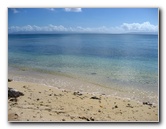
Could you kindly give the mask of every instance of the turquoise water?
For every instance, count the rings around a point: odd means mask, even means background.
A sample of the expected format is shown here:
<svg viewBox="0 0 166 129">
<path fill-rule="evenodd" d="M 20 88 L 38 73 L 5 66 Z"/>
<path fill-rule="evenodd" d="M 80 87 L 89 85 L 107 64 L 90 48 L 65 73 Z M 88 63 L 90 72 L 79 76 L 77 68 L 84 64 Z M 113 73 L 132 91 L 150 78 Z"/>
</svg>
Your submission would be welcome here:
<svg viewBox="0 0 166 129">
<path fill-rule="evenodd" d="M 35 71 L 42 75 L 42 73 L 53 74 L 60 73 L 71 77 L 83 80 L 110 88 L 116 89 L 131 90 L 136 90 L 141 91 L 158 96 L 158 35 L 117 34 L 23 34 L 19 35 L 8 35 L 8 58 L 9 74 L 10 70 L 16 68 L 25 71 Z"/>
</svg>

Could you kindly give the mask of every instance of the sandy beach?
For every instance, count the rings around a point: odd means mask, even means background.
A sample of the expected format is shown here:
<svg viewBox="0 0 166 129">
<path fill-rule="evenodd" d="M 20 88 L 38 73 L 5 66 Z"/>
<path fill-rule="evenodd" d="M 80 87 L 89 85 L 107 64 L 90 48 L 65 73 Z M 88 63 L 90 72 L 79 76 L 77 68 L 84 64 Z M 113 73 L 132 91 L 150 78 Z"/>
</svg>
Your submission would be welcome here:
<svg viewBox="0 0 166 129">
<path fill-rule="evenodd" d="M 44 85 L 26 82 L 20 82 L 12 81 L 8 83 L 8 87 L 13 88 L 23 93 L 24 95 L 19 97 L 16 99 L 11 99 L 13 98 L 8 99 L 8 121 L 13 122 L 38 122 L 42 121 L 47 122 L 87 122 L 87 121 L 94 122 L 134 122 L 159 122 L 158 113 L 158 106 L 154 105 L 149 105 L 138 102 L 132 100 L 126 99 L 110 96 L 103 94 L 96 94 L 76 91 L 66 90 L 53 87 L 49 87 Z"/>
</svg>

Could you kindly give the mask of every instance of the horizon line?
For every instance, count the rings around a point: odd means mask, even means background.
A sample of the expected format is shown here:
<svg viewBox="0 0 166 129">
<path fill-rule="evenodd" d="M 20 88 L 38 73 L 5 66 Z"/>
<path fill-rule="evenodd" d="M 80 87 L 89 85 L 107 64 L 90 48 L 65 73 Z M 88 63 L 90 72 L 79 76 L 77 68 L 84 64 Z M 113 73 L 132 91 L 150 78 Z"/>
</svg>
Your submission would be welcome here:
<svg viewBox="0 0 166 129">
<path fill-rule="evenodd" d="M 64 32 L 66 31 L 58 32 L 57 31 L 51 32 L 43 31 L 37 32 L 35 33 L 34 31 L 24 32 L 26 31 L 22 32 L 8 32 L 8 34 L 159 34 L 159 32 L 158 31 L 152 32 L 145 32 L 141 31 L 135 32 L 137 31 L 129 32 Z"/>
</svg>

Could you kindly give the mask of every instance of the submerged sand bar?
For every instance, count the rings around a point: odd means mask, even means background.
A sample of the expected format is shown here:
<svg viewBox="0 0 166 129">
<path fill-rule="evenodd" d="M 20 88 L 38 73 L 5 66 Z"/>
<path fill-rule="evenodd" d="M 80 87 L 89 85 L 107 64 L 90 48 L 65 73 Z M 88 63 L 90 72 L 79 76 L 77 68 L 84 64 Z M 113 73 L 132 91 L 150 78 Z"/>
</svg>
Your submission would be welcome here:
<svg viewBox="0 0 166 129">
<path fill-rule="evenodd" d="M 36 122 L 40 121 L 51 122 L 49 121 L 57 122 L 64 121 L 70 122 L 77 121 L 75 122 L 88 121 L 115 122 L 113 121 L 123 122 L 130 121 L 137 122 L 135 121 L 144 122 L 159 122 L 158 110 L 158 106 L 154 105 L 148 105 L 131 100 L 106 95 L 102 94 L 95 94 L 83 92 L 67 90 L 56 88 L 34 83 L 26 82 L 19 82 L 13 81 L 8 83 L 8 87 L 16 89 L 25 95 L 17 98 L 17 100 L 8 100 L 8 121 L 29 121 Z"/>
</svg>

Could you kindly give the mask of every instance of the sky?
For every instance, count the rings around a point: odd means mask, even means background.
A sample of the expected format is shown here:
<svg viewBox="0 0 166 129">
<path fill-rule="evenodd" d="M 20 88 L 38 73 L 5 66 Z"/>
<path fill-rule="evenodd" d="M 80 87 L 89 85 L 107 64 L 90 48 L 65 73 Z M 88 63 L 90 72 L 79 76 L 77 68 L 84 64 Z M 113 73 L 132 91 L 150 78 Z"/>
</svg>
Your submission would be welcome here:
<svg viewBox="0 0 166 129">
<path fill-rule="evenodd" d="M 134 32 L 143 33 L 158 33 L 158 8 L 8 8 L 8 33 L 130 33 Z"/>
</svg>

